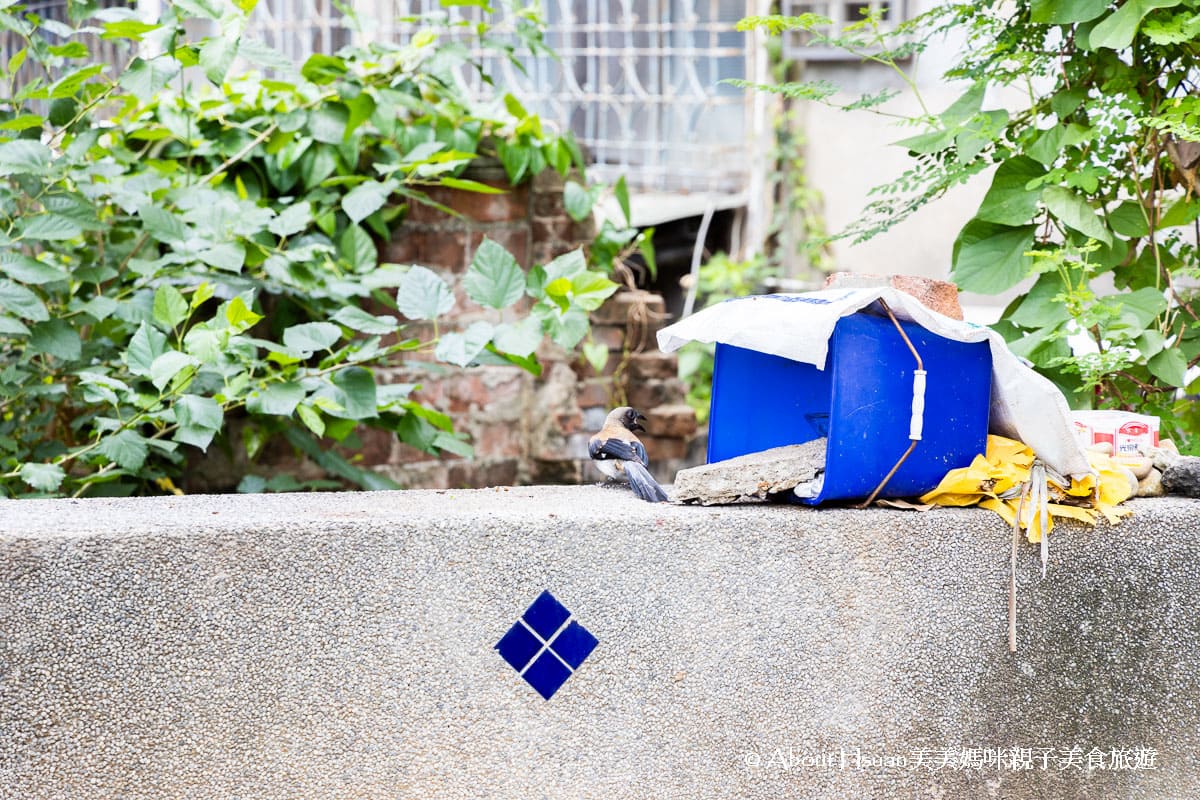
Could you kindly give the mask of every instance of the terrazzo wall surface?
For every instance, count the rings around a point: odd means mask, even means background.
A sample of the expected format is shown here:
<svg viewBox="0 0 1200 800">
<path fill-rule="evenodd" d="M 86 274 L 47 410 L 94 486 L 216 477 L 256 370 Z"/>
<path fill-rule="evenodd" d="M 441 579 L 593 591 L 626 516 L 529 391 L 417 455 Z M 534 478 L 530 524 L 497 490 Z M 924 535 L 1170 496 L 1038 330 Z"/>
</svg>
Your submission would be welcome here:
<svg viewBox="0 0 1200 800">
<path fill-rule="evenodd" d="M 1172 798 L 1200 797 L 1200 502 L 1170 499 L 1133 502 L 1134 516 L 1116 528 L 1056 528 L 1044 580 L 1032 545 L 1022 546 L 1019 569 L 1019 652 L 1007 649 L 1009 529 L 986 511 L 945 509 L 928 512 L 822 510 L 772 505 L 706 508 L 643 504 L 623 490 L 591 486 L 358 494 L 0 502 L 0 798 L 338 798 Z M 555 601 L 520 617 L 546 590 Z"/>
</svg>

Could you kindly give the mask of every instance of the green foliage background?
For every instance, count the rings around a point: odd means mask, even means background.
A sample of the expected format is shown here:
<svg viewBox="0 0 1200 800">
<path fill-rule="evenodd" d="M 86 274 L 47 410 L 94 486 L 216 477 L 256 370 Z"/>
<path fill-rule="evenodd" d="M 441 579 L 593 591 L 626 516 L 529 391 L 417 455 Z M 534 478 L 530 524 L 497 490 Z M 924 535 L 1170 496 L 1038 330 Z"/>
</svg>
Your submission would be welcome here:
<svg viewBox="0 0 1200 800">
<path fill-rule="evenodd" d="M 470 47 L 515 58 L 519 47 L 544 51 L 535 14 L 517 15 L 518 42 L 497 40 L 486 23 L 471 28 L 469 41 L 424 29 L 405 45 L 382 45 L 313 56 L 300 67 L 242 33 L 255 0 L 172 2 L 158 22 L 144 23 L 132 10 L 71 4 L 73 25 L 42 19 L 18 5 L 0 0 L 0 27 L 25 42 L 0 68 L 0 490 L 11 496 L 151 492 L 174 489 L 192 453 L 214 446 L 243 447 L 252 459 L 277 435 L 342 480 L 370 488 L 390 488 L 391 482 L 340 457 L 328 444 L 354 444 L 359 426 L 382 427 L 422 450 L 470 455 L 471 447 L 445 414 L 409 399 L 414 386 L 378 382 L 373 368 L 425 350 L 446 364 L 503 363 L 539 370 L 534 352 L 546 337 L 571 350 L 589 335 L 588 315 L 618 288 L 605 274 L 624 247 L 642 245 L 637 233 L 606 225 L 596 249 L 597 271 L 578 250 L 525 273 L 505 248 L 489 240 L 479 247 L 463 284 L 469 301 L 494 312 L 463 331 L 441 333 L 437 322 L 457 304 L 448 284 L 425 267 L 379 263 L 379 248 L 414 203 L 427 203 L 430 185 L 480 192 L 499 191 L 463 175 L 476 158 L 498 158 L 515 184 L 551 168 L 566 176 L 584 164 L 573 138 L 552 133 L 510 93 L 482 105 L 465 96 L 456 77 L 466 68 L 490 77 Z M 571 213 L 585 217 L 600 190 L 571 181 Z M 124 64 L 91 63 L 96 39 L 123 43 Z M 204 19 L 218 34 L 189 39 L 184 22 Z M 248 481 L 243 488 L 296 488 L 286 479 Z M 241 441 L 228 441 L 232 415 L 247 417 Z M 507 310 L 528 296 L 533 309 L 523 317 Z M 274 76 L 233 69 L 239 59 Z"/>
</svg>

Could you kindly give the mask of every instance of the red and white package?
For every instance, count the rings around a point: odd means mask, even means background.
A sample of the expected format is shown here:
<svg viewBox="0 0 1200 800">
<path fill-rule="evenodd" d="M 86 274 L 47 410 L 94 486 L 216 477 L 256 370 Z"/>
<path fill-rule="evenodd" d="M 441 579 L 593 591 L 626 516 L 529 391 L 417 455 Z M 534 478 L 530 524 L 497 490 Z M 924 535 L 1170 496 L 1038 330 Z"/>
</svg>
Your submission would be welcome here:
<svg viewBox="0 0 1200 800">
<path fill-rule="evenodd" d="M 1146 455 L 1151 447 L 1158 447 L 1160 422 L 1158 417 L 1111 410 L 1071 412 L 1077 438 L 1082 446 L 1089 447 L 1096 444 L 1107 443 L 1112 444 L 1113 456 Z"/>
</svg>

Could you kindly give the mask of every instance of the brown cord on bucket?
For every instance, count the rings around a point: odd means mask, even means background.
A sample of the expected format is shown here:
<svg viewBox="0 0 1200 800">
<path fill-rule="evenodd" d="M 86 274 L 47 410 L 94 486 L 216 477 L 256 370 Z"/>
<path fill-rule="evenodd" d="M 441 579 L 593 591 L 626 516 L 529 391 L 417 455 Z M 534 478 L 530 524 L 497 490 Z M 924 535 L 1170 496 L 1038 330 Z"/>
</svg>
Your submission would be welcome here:
<svg viewBox="0 0 1200 800">
<path fill-rule="evenodd" d="M 866 500 L 857 507 L 861 509 L 865 508 L 872 503 L 908 457 L 913 452 L 919 440 L 913 439 L 908 448 L 877 486 Z M 905 343 L 908 347 L 916 361 L 916 370 L 921 372 L 924 368 L 922 360 L 918 352 L 888 305 L 881 297 L 877 302 L 882 306 L 891 320 Z"/>
</svg>

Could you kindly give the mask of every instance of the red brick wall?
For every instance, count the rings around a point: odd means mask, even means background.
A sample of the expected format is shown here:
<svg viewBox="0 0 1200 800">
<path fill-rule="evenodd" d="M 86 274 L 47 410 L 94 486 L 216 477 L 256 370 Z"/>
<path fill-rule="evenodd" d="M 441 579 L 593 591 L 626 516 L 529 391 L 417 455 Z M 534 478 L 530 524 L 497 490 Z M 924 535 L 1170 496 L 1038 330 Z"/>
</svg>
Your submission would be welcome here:
<svg viewBox="0 0 1200 800">
<path fill-rule="evenodd" d="M 683 403 L 684 389 L 676 377 L 676 357 L 658 353 L 653 334 L 665 323 L 662 297 L 645 292 L 621 291 L 593 315 L 593 340 L 607 344 L 611 355 L 601 375 L 580 358 L 548 343 L 537 353 L 544 370 L 538 378 L 515 366 L 484 366 L 460 369 L 419 357 L 376 372 L 383 382 L 421 384 L 412 397 L 452 416 L 456 430 L 468 433 L 476 452 L 473 459 L 431 456 L 402 443 L 391 433 L 370 429 L 361 430 L 362 449 L 344 454 L 359 465 L 376 469 L 406 488 L 461 488 L 538 483 L 572 483 L 603 480 L 587 458 L 587 440 L 613 406 L 631 403 L 649 417 L 644 441 L 656 475 L 666 483 L 685 462 L 689 443 L 697 429 L 694 413 Z M 472 170 L 468 177 L 506 190 L 504 194 L 488 195 L 435 187 L 428 192 L 434 200 L 460 213 L 459 218 L 418 203 L 381 252 L 385 262 L 422 264 L 439 273 L 453 287 L 458 302 L 447 323 L 451 328 L 483 317 L 495 321 L 495 311 L 479 308 L 465 298 L 461 280 L 479 244 L 488 236 L 507 248 L 526 270 L 589 242 L 594 232 L 591 223 L 575 223 L 564 211 L 561 179 L 551 170 L 516 188 L 508 184 L 499 165 Z M 289 453 L 277 452 L 276 466 L 306 478 L 321 476 L 314 464 L 297 463 Z M 217 474 L 237 475 L 235 466 L 215 470 Z"/>
</svg>

